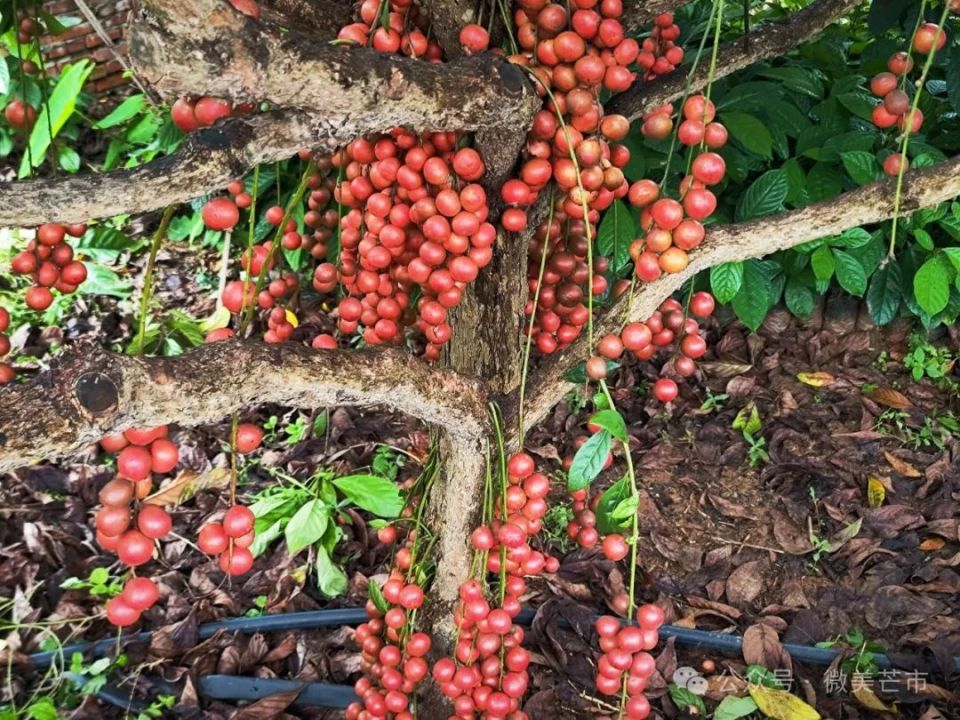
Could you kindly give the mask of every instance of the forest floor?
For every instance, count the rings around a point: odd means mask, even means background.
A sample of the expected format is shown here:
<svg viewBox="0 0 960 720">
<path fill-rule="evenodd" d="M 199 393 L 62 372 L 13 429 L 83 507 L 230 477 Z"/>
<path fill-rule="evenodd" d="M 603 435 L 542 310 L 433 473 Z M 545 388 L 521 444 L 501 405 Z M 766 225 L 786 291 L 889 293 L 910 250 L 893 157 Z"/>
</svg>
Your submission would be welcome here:
<svg viewBox="0 0 960 720">
<path fill-rule="evenodd" d="M 906 324 L 879 331 L 865 323 L 857 301 L 838 296 L 802 322 L 774 310 L 756 335 L 734 322 L 713 330 L 702 383 L 689 382 L 671 408 L 652 402 L 644 390 L 654 377 L 649 365 L 626 364 L 611 381 L 614 398 L 629 424 L 640 487 L 640 598 L 664 606 L 669 624 L 748 637 L 737 657 L 670 641 L 660 646 L 649 692 L 654 708 L 667 718 L 689 717 L 689 708 L 678 708 L 668 690 L 678 667 L 691 666 L 704 676 L 707 712 L 726 694 L 745 694 L 747 665 L 762 664 L 827 718 L 872 718 L 896 702 L 901 716 L 931 719 L 960 717 L 954 657 L 960 653 L 960 378 L 946 356 L 940 357 L 947 379 L 910 378 L 917 347 Z M 144 615 L 143 628 L 156 630 L 151 642 L 127 645 L 128 664 L 109 679 L 141 695 L 165 691 L 176 695 L 176 717 L 284 718 L 282 706 L 263 704 L 243 708 L 198 697 L 197 678 L 215 673 L 352 684 L 360 665 L 350 628 L 198 638 L 198 624 L 223 618 L 364 604 L 368 578 L 384 580 L 390 553 L 355 513 L 334 556 L 350 578 L 347 595 L 328 601 L 317 590 L 305 552 L 291 559 L 282 543 L 273 544 L 247 576 L 230 581 L 188 540 L 218 505 L 226 421 L 220 426 L 173 430 L 181 451 L 181 473 L 195 485 L 210 485 L 175 512 L 175 538 L 166 542 L 150 573 L 163 587 L 163 600 Z M 0 598 L 12 599 L 0 609 L 0 651 L 10 658 L 0 705 L 14 692 L 20 704 L 52 678 L 19 662 L 39 648 L 46 628 L 65 642 L 110 637 L 113 632 L 99 616 L 103 601 L 85 588 L 63 589 L 68 578 L 88 579 L 94 566 L 111 567 L 112 557 L 97 552 L 90 530 L 98 489 L 113 473 L 94 448 L 71 463 L 23 469 L 0 484 Z M 566 538 L 563 484 L 558 480 L 541 544 L 563 559 L 558 573 L 531 580 L 525 605 L 538 611 L 527 637 L 534 654 L 526 709 L 532 719 L 590 717 L 596 712 L 590 621 L 627 582 L 625 563 L 611 563 L 597 550 L 574 549 Z M 428 432 L 405 419 L 334 407 L 324 417 L 262 407 L 258 421 L 277 416 L 276 429 L 259 461 L 246 470 L 240 494 L 250 496 L 275 482 L 276 472 L 306 479 L 320 467 L 341 474 L 370 465 L 386 445 L 402 479 L 415 475 L 429 444 Z M 554 472 L 584 429 L 589 407 L 573 395 L 527 437 L 527 449 Z M 810 644 L 830 641 L 845 652 L 830 668 L 798 663 L 780 643 Z M 67 335 L 124 333 L 123 322 L 108 311 L 66 329 Z M 70 718 L 116 717 L 119 713 L 94 698 L 72 695 Z M 759 424 L 749 439 L 731 425 L 756 407 Z M 331 710 L 286 708 L 286 717 L 338 718 Z M 880 650 L 905 673 L 875 668 L 870 652 Z M 623 473 L 616 463 L 597 480 L 602 488 Z M 956 354 L 957 337 L 939 339 Z M 177 295 L 184 287 L 166 284 L 167 291 Z"/>
</svg>

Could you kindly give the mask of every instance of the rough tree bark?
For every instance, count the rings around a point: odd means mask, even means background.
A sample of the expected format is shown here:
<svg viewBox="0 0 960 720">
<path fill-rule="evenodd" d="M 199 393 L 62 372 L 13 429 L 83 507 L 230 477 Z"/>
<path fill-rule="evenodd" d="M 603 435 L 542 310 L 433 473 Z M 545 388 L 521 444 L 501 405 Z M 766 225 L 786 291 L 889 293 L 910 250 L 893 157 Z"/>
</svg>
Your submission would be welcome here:
<svg viewBox="0 0 960 720">
<path fill-rule="evenodd" d="M 715 78 L 721 78 L 766 58 L 780 55 L 810 39 L 859 4 L 862 0 L 818 0 L 783 22 L 765 24 L 750 30 L 747 43 L 741 38 L 721 46 L 718 55 Z M 606 112 L 622 114 L 632 120 L 655 108 L 682 97 L 686 91 L 689 83 L 693 91 L 706 85 L 710 63 L 703 60 L 691 76 L 688 67 L 684 66 L 648 84 L 635 84 L 632 88 L 612 99 L 606 107 Z"/>
<path fill-rule="evenodd" d="M 334 39 L 342 27 L 351 21 L 353 7 L 352 3 L 345 0 L 259 0 L 265 19 L 276 24 L 296 29 L 302 32 L 308 32 L 320 39 Z"/>
</svg>

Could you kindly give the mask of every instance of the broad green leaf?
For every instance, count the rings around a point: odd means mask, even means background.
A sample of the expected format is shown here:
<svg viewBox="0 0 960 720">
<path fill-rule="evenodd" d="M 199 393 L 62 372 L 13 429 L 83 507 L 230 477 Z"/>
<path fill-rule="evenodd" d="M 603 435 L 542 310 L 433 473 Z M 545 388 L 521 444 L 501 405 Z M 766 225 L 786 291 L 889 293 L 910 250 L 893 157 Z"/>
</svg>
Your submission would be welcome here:
<svg viewBox="0 0 960 720">
<path fill-rule="evenodd" d="M 960 272 L 960 247 L 950 247 L 941 249 L 943 253 L 952 264 L 957 271 Z"/>
<path fill-rule="evenodd" d="M 142 94 L 134 94 L 125 99 L 122 103 L 106 116 L 96 123 L 92 128 L 100 130 L 110 128 L 120 124 L 128 120 L 143 111 L 145 107 L 145 96 Z"/>
<path fill-rule="evenodd" d="M 94 68 L 94 64 L 87 59 L 64 67 L 49 97 L 49 102 L 44 105 L 31 132 L 29 140 L 30 153 L 25 152 L 18 173 L 21 178 L 30 174 L 31 168 L 30 162 L 31 156 L 34 167 L 39 166 L 44 160 L 48 147 L 72 115 L 79 95 L 87 78 Z"/>
<path fill-rule="evenodd" d="M 670 698 L 683 715 L 695 715 L 699 717 L 705 717 L 707 713 L 703 700 L 700 696 L 694 693 L 689 689 L 672 683 L 667 686 Z"/>
<path fill-rule="evenodd" d="M 807 199 L 806 182 L 806 174 L 799 162 L 796 158 L 789 158 L 781 167 L 788 179 L 788 191 L 786 199 L 786 203 L 795 207 L 800 207 L 806 204 Z"/>
<path fill-rule="evenodd" d="M 769 131 L 762 121 L 754 116 L 741 112 L 724 112 L 720 119 L 728 130 L 732 138 L 751 154 L 759 156 L 768 160 L 772 158 L 772 147 L 773 141 Z"/>
<path fill-rule="evenodd" d="M 130 296 L 133 288 L 132 283 L 129 279 L 122 278 L 113 270 L 98 263 L 84 262 L 87 272 L 87 279 L 79 288 L 79 292 L 88 295 L 102 295 L 116 297 L 120 299 L 125 299 Z"/>
<path fill-rule="evenodd" d="M 796 137 L 806 128 L 810 126 L 810 122 L 806 115 L 797 108 L 793 103 L 785 101 L 778 101 L 765 105 L 764 109 L 772 121 L 780 127 L 791 137 Z"/>
<path fill-rule="evenodd" d="M 833 254 L 828 246 L 821 246 L 814 251 L 811 256 L 811 266 L 817 279 L 823 282 L 829 281 L 833 276 L 836 264 Z"/>
<path fill-rule="evenodd" d="M 799 317 L 806 317 L 810 315 L 813 310 L 815 302 L 815 294 L 812 289 L 807 286 L 796 277 L 790 277 L 787 282 L 785 292 L 785 301 L 790 312 Z"/>
<path fill-rule="evenodd" d="M 797 93 L 804 94 L 815 99 L 822 98 L 824 91 L 823 84 L 815 70 L 787 66 L 766 69 L 761 71 L 760 75 L 780 81 L 787 89 Z"/>
<path fill-rule="evenodd" d="M 902 300 L 901 271 L 897 263 L 889 263 L 885 266 L 876 271 L 871 278 L 866 297 L 867 304 L 871 319 L 878 325 L 885 325 L 892 321 L 896 316 Z"/>
<path fill-rule="evenodd" d="M 627 441 L 628 437 L 626 424 L 620 413 L 612 409 L 606 409 L 593 414 L 590 418 L 588 422 L 596 425 L 606 430 L 615 438 L 623 442 Z"/>
<path fill-rule="evenodd" d="M 951 45 L 950 50 L 949 62 L 945 72 L 948 98 L 952 107 L 955 112 L 960 112 L 960 49 L 955 45 Z"/>
<path fill-rule="evenodd" d="M 68 145 L 63 145 L 57 148 L 58 164 L 64 170 L 69 173 L 74 173 L 79 170 L 81 160 L 79 155 L 76 150 Z"/>
<path fill-rule="evenodd" d="M 272 543 L 283 535 L 283 530 L 284 524 L 282 520 L 277 520 L 261 531 L 257 526 L 254 540 L 250 547 L 250 550 L 254 557 L 259 557 Z"/>
<path fill-rule="evenodd" d="M 807 190 L 810 202 L 817 202 L 829 199 L 839 195 L 842 190 L 842 174 L 836 166 L 830 163 L 818 162 L 811 169 L 807 175 Z"/>
<path fill-rule="evenodd" d="M 568 473 L 568 488 L 572 491 L 578 490 L 588 487 L 599 474 L 610 452 L 612 436 L 607 430 L 601 430 L 592 436 L 577 450 Z"/>
<path fill-rule="evenodd" d="M 737 720 L 749 715 L 758 709 L 756 702 L 750 697 L 736 697 L 731 695 L 724 698 L 716 708 L 713 715 L 713 720 Z"/>
<path fill-rule="evenodd" d="M 866 290 L 867 278 L 862 265 L 857 259 L 845 251 L 834 249 L 833 254 L 836 265 L 835 269 L 837 280 L 841 287 L 848 292 L 859 297 L 863 295 Z"/>
<path fill-rule="evenodd" d="M 333 562 L 326 548 L 322 546 L 315 547 L 316 555 L 316 568 L 318 589 L 327 597 L 336 597 L 345 593 L 348 587 L 348 580 L 343 570 Z"/>
<path fill-rule="evenodd" d="M 629 247 L 636 236 L 637 230 L 636 225 L 627 205 L 622 200 L 615 200 L 604 215 L 597 232 L 597 247 L 600 254 L 611 259 L 614 272 L 618 272 L 630 262 Z"/>
<path fill-rule="evenodd" d="M 919 246 L 925 250 L 932 251 L 935 247 L 933 239 L 929 232 L 921 228 L 917 228 L 912 233 Z"/>
<path fill-rule="evenodd" d="M 302 506 L 286 525 L 285 534 L 289 554 L 293 556 L 310 545 L 317 542 L 323 535 L 328 525 L 330 509 L 321 501 L 313 498 Z"/>
<path fill-rule="evenodd" d="M 25 709 L 25 716 L 30 720 L 57 720 L 61 717 L 53 700 L 49 697 L 41 697 L 29 704 Z"/>
<path fill-rule="evenodd" d="M 602 493 L 596 508 L 597 531 L 604 535 L 619 532 L 625 528 L 627 524 L 618 509 L 624 502 L 631 499 L 632 491 L 627 477 L 623 477 L 608 488 Z"/>
<path fill-rule="evenodd" d="M 877 181 L 883 177 L 883 173 L 875 156 L 870 152 L 855 150 L 841 153 L 842 162 L 848 174 L 859 185 L 865 185 Z"/>
<path fill-rule="evenodd" d="M 780 99 L 784 92 L 781 86 L 776 83 L 761 81 L 738 83 L 726 93 L 717 103 L 717 109 L 722 110 L 726 108 L 736 108 L 740 110 L 760 110 L 772 101 Z"/>
<path fill-rule="evenodd" d="M 374 475 L 364 474 L 356 474 L 333 479 L 333 484 L 349 499 L 361 508 L 381 517 L 397 517 L 403 508 L 403 499 L 396 484 L 385 478 Z"/>
<path fill-rule="evenodd" d="M 788 178 L 782 170 L 777 169 L 768 171 L 759 177 L 740 197 L 735 214 L 738 221 L 756 218 L 772 214 L 782 209 L 789 189 Z"/>
<path fill-rule="evenodd" d="M 861 227 L 847 229 L 839 236 L 832 238 L 830 244 L 834 246 L 845 247 L 849 249 L 862 247 L 868 244 L 872 239 L 872 235 Z"/>
<path fill-rule="evenodd" d="M 876 105 L 875 99 L 865 92 L 850 92 L 837 95 L 837 99 L 841 105 L 854 115 L 864 120 L 871 120 L 873 110 Z"/>
<path fill-rule="evenodd" d="M 724 263 L 714 266 L 710 270 L 710 282 L 713 293 L 717 301 L 722 304 L 729 303 L 737 294 L 740 290 L 743 282 L 744 271 L 742 262 L 736 262 Z"/>
<path fill-rule="evenodd" d="M 938 255 L 927 260 L 917 271 L 913 279 L 914 294 L 918 305 L 926 312 L 931 315 L 935 315 L 945 309 L 949 301 L 951 278 L 944 263 Z"/>
<path fill-rule="evenodd" d="M 732 302 L 732 306 L 738 318 L 752 331 L 756 331 L 763 321 L 770 306 L 770 280 L 757 270 L 755 261 L 749 261 L 745 263 L 744 274 L 744 284 Z"/>
</svg>

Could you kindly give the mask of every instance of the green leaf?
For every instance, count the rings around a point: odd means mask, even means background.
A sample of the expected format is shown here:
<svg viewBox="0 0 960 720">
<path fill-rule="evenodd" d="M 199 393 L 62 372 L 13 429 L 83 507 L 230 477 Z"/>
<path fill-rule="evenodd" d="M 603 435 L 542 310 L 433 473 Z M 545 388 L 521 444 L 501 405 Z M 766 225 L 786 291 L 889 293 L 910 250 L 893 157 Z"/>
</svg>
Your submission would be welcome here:
<svg viewBox="0 0 960 720">
<path fill-rule="evenodd" d="M 30 720 L 57 720 L 60 716 L 52 699 L 48 697 L 42 697 L 31 703 L 26 709 L 26 717 Z"/>
<path fill-rule="evenodd" d="M 403 499 L 396 484 L 385 478 L 374 475 L 364 474 L 356 474 L 333 479 L 332 483 L 349 499 L 361 508 L 381 517 L 393 518 L 398 516 L 403 508 Z"/>
<path fill-rule="evenodd" d="M 710 270 L 710 282 L 713 293 L 717 301 L 722 304 L 729 303 L 737 294 L 740 290 L 743 282 L 744 271 L 742 262 L 735 262 L 723 263 L 713 266 Z"/>
<path fill-rule="evenodd" d="M 812 289 L 807 286 L 796 277 L 790 277 L 787 282 L 785 292 L 785 301 L 790 312 L 799 317 L 807 317 L 812 313 L 815 301 L 815 294 Z"/>
<path fill-rule="evenodd" d="M 695 709 L 697 717 L 705 717 L 707 713 L 704 703 L 701 697 L 695 694 L 687 688 L 672 683 L 668 685 L 668 690 L 670 698 L 683 715 L 695 714 L 689 709 Z"/>
<path fill-rule="evenodd" d="M 914 294 L 917 302 L 921 309 L 931 315 L 935 315 L 946 308 L 950 298 L 950 283 L 951 279 L 946 267 L 939 256 L 935 256 L 928 259 L 917 271 L 913 279 Z"/>
<path fill-rule="evenodd" d="M 810 202 L 817 202 L 829 199 L 838 195 L 842 190 L 842 175 L 834 164 L 823 162 L 817 162 L 807 175 L 807 189 Z"/>
<path fill-rule="evenodd" d="M 74 173 L 79 170 L 81 160 L 79 155 L 75 149 L 67 145 L 64 145 L 57 148 L 58 163 L 62 169 L 69 173 Z"/>
<path fill-rule="evenodd" d="M 713 720 L 736 720 L 747 716 L 754 712 L 758 709 L 755 701 L 750 697 L 736 697 L 731 695 L 724 698 L 714 711 Z"/>
<path fill-rule="evenodd" d="M 849 249 L 862 247 L 868 244 L 872 239 L 872 235 L 867 231 L 862 228 L 857 227 L 844 230 L 841 235 L 831 239 L 830 245 L 845 247 Z"/>
<path fill-rule="evenodd" d="M 872 120 L 872 110 L 876 107 L 876 102 L 874 98 L 865 92 L 850 92 L 840 94 L 836 96 L 839 103 L 852 114 L 864 120 Z"/>
<path fill-rule="evenodd" d="M 79 292 L 86 295 L 102 295 L 116 297 L 120 299 L 125 299 L 130 296 L 133 288 L 132 283 L 129 279 L 121 278 L 115 271 L 99 263 L 84 262 L 87 272 L 87 279 L 79 288 Z"/>
<path fill-rule="evenodd" d="M 914 230 L 913 231 L 913 235 L 916 240 L 918 245 L 925 250 L 932 251 L 935 247 L 933 239 L 929 232 L 923 229 L 919 228 Z"/>
<path fill-rule="evenodd" d="M 636 225 L 627 205 L 622 200 L 615 200 L 604 215 L 597 232 L 597 247 L 600 254 L 611 259 L 614 272 L 618 272 L 630 262 L 629 247 L 636 236 L 637 230 Z"/>
<path fill-rule="evenodd" d="M 316 542 L 322 537 L 328 525 L 330 508 L 318 499 L 313 499 L 304 504 L 290 520 L 285 529 L 285 536 L 289 553 L 292 557 L 303 549 Z"/>
<path fill-rule="evenodd" d="M 824 90 L 823 85 L 815 70 L 796 67 L 777 67 L 763 70 L 760 74 L 765 77 L 771 78 L 780 81 L 787 89 L 797 93 L 803 94 L 815 99 L 823 97 Z"/>
<path fill-rule="evenodd" d="M 907 8 L 911 6 L 913 0 L 875 0 L 871 3 L 868 18 L 868 27 L 871 35 L 878 36 L 897 25 Z"/>
<path fill-rule="evenodd" d="M 754 116 L 741 112 L 724 112 L 720 119 L 728 130 L 732 138 L 748 152 L 766 159 L 771 159 L 773 140 L 769 131 L 763 122 Z"/>
<path fill-rule="evenodd" d="M 607 409 L 598 412 L 592 415 L 588 422 L 598 426 L 606 430 L 615 438 L 623 442 L 628 441 L 627 427 L 623 418 L 617 410 Z"/>
<path fill-rule="evenodd" d="M 874 155 L 868 152 L 855 150 L 841 153 L 842 162 L 848 174 L 859 185 L 865 185 L 879 180 L 883 175 L 882 171 Z"/>
<path fill-rule="evenodd" d="M 889 323 L 895 318 L 900 307 L 902 298 L 901 271 L 899 266 L 895 263 L 889 263 L 885 266 L 876 271 L 871 278 L 866 297 L 867 304 L 871 319 L 878 325 L 884 325 Z"/>
<path fill-rule="evenodd" d="M 126 121 L 143 111 L 146 106 L 146 100 L 144 94 L 134 94 L 127 98 L 109 114 L 93 125 L 94 129 L 101 130 L 113 127 Z"/>
<path fill-rule="evenodd" d="M 345 593 L 348 587 L 348 580 L 342 569 L 333 563 L 327 550 L 322 546 L 316 546 L 316 566 L 318 588 L 326 597 L 336 597 Z"/>
<path fill-rule="evenodd" d="M 771 306 L 779 297 L 772 301 L 775 271 L 771 265 L 755 260 L 751 260 L 744 263 L 744 281 L 740 291 L 732 301 L 732 306 L 738 318 L 752 331 L 756 331 L 759 327 Z"/>
<path fill-rule="evenodd" d="M 867 282 L 867 277 L 862 265 L 855 257 L 844 251 L 834 249 L 833 254 L 836 265 L 836 274 L 838 282 L 843 289 L 850 293 L 859 297 L 863 295 L 866 290 Z"/>
<path fill-rule="evenodd" d="M 787 176 L 781 169 L 767 171 L 762 175 L 741 195 L 737 205 L 735 216 L 738 221 L 753 219 L 774 213 L 782 209 L 789 190 L 789 184 Z"/>
<path fill-rule="evenodd" d="M 739 83 L 729 90 L 716 105 L 718 110 L 735 107 L 741 110 L 761 110 L 770 102 L 781 98 L 783 94 L 783 88 L 776 83 L 760 81 Z"/>
<path fill-rule="evenodd" d="M 598 532 L 605 534 L 620 532 L 626 525 L 622 517 L 614 517 L 615 510 L 625 501 L 630 500 L 632 493 L 627 477 L 623 477 L 608 488 L 602 493 L 595 510 Z"/>
<path fill-rule="evenodd" d="M 960 112 L 960 50 L 956 45 L 952 45 L 950 49 L 949 63 L 945 71 L 945 75 L 947 87 L 947 95 L 954 112 Z"/>
<path fill-rule="evenodd" d="M 390 605 L 384 597 L 381 589 L 375 581 L 371 579 L 368 582 L 368 595 L 375 606 L 380 612 L 385 614 L 390 609 Z"/>
<path fill-rule="evenodd" d="M 9 67 L 6 58 L 0 58 L 0 95 L 6 95 L 9 90 L 9 83 L 10 79 L 9 72 Z"/>
<path fill-rule="evenodd" d="M 568 475 L 568 487 L 571 492 L 588 487 L 599 474 L 610 452 L 612 441 L 612 435 L 607 430 L 601 430 L 589 438 L 578 450 L 573 459 Z"/>
<path fill-rule="evenodd" d="M 98 567 L 91 571 L 89 578 L 90 583 L 99 585 L 107 582 L 110 577 L 109 572 L 106 568 Z"/>
<path fill-rule="evenodd" d="M 39 166 L 44 160 L 47 149 L 74 112 L 77 99 L 87 78 L 94 68 L 94 64 L 88 60 L 82 60 L 64 68 L 49 97 L 49 101 L 43 107 L 31 132 L 29 141 L 30 153 L 25 152 L 18 173 L 18 177 L 26 177 L 31 171 L 30 158 L 32 157 L 33 167 Z"/>
<path fill-rule="evenodd" d="M 941 249 L 943 253 L 952 264 L 957 271 L 960 272 L 960 247 L 950 247 Z"/>
<path fill-rule="evenodd" d="M 267 525 L 261 530 L 259 521 L 257 522 L 254 540 L 250 547 L 250 550 L 254 557 L 259 557 L 272 543 L 283 535 L 284 524 L 284 520 L 277 520 L 272 523 Z"/>
</svg>

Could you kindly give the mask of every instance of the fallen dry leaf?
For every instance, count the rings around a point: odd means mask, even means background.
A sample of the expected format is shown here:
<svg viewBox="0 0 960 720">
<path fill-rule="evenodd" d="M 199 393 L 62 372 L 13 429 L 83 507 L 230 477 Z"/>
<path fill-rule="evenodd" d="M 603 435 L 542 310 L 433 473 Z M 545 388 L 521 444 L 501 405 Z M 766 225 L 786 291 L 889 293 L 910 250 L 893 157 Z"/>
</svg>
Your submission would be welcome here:
<svg viewBox="0 0 960 720">
<path fill-rule="evenodd" d="M 738 567 L 730 574 L 726 584 L 726 594 L 729 602 L 741 605 L 749 604 L 758 597 L 763 588 L 764 583 L 762 575 L 763 566 L 761 561 L 749 561 Z"/>
<path fill-rule="evenodd" d="M 860 683 L 857 688 L 853 689 L 852 694 L 864 707 L 882 713 L 896 714 L 896 708 L 888 706 L 880 700 L 871 688 Z"/>
<path fill-rule="evenodd" d="M 156 492 L 145 499 L 143 503 L 162 506 L 179 505 L 191 499 L 200 491 L 222 489 L 229 485 L 230 475 L 230 469 L 215 467 L 199 475 L 189 470 L 184 470 L 173 479 L 164 485 Z"/>
<path fill-rule="evenodd" d="M 867 494 L 868 506 L 871 508 L 878 508 L 883 504 L 886 494 L 886 489 L 883 483 L 876 477 L 872 475 L 868 477 L 867 488 Z"/>
<path fill-rule="evenodd" d="M 941 538 L 929 538 L 920 543 L 919 548 L 920 550 L 929 552 L 941 550 L 945 546 L 945 541 Z"/>
<path fill-rule="evenodd" d="M 759 684 L 749 686 L 749 691 L 761 712 L 766 716 L 774 720 L 820 720 L 821 716 L 815 709 L 796 696 L 786 691 L 771 689 Z"/>
<path fill-rule="evenodd" d="M 748 627 L 743 636 L 742 653 L 745 661 L 749 664 L 756 664 L 772 669 L 780 667 L 783 654 L 783 646 L 776 631 L 768 625 L 762 623 L 758 623 Z"/>
<path fill-rule="evenodd" d="M 912 403 L 900 392 L 891 388 L 884 387 L 879 388 L 868 394 L 866 396 L 878 404 L 899 409 L 906 409 L 912 407 Z"/>
<path fill-rule="evenodd" d="M 888 451 L 884 451 L 884 457 L 893 469 L 897 473 L 905 477 L 921 477 L 922 473 L 909 463 L 898 458 Z"/>
</svg>

